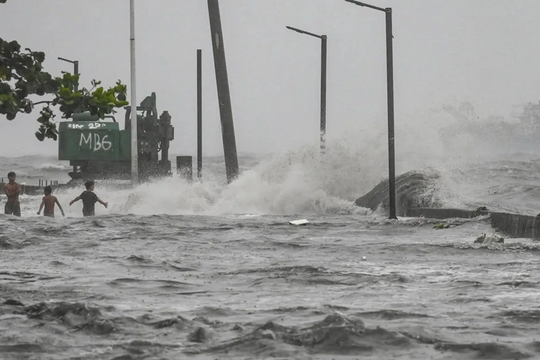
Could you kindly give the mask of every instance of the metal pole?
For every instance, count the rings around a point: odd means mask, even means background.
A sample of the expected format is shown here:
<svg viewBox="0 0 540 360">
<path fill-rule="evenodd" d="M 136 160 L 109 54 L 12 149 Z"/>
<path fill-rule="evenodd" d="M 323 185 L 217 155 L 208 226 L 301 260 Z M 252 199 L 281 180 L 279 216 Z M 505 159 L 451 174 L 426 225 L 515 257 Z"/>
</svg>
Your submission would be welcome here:
<svg viewBox="0 0 540 360">
<path fill-rule="evenodd" d="M 214 58 L 218 96 L 220 112 L 225 162 L 227 177 L 227 182 L 230 183 L 239 175 L 237 154 L 232 110 L 228 80 L 224 45 L 218 0 L 208 0 L 208 4 L 211 34 Z"/>
<path fill-rule="evenodd" d="M 326 105 L 327 65 L 327 35 L 318 35 L 313 33 L 289 26 L 286 26 L 287 29 L 321 39 L 321 84 L 320 117 L 320 148 L 321 154 L 325 154 L 326 142 Z"/>
<path fill-rule="evenodd" d="M 387 61 L 387 81 L 388 115 L 388 141 L 389 163 L 389 219 L 397 219 L 396 212 L 396 204 L 395 173 L 395 154 L 394 121 L 394 96 L 393 73 L 393 52 L 392 17 L 392 8 L 386 8 L 386 39 Z"/>
<path fill-rule="evenodd" d="M 75 60 L 75 61 L 60 57 L 58 57 L 58 60 L 60 60 L 71 63 L 74 65 L 74 75 L 78 75 L 79 73 L 79 61 Z M 78 84 L 74 86 L 74 90 L 75 92 L 78 91 Z"/>
<path fill-rule="evenodd" d="M 327 83 L 326 79 L 327 73 L 327 36 L 322 34 L 321 38 L 322 42 L 321 49 L 321 103 L 320 136 L 320 142 L 321 154 L 325 154 L 326 140 L 326 87 Z"/>
<path fill-rule="evenodd" d="M 79 75 L 79 61 L 74 61 L 74 75 Z M 74 89 L 76 93 L 78 90 L 78 84 L 76 84 Z"/>
<path fill-rule="evenodd" d="M 137 119 L 136 81 L 136 74 L 135 51 L 135 17 L 134 0 L 130 0 L 130 45 L 131 67 L 131 110 L 130 114 L 131 120 L 131 165 L 132 175 L 131 173 L 132 184 L 135 185 L 138 183 L 138 162 Z"/>
<path fill-rule="evenodd" d="M 388 145 L 389 167 L 389 219 L 397 219 L 396 212 L 396 204 L 395 173 L 395 147 L 394 124 L 394 107 L 393 62 L 393 48 L 392 44 L 393 40 L 392 29 L 392 8 L 385 8 L 385 9 L 358 1 L 354 0 L 344 0 L 346 1 L 361 6 L 366 7 L 380 11 L 385 12 L 386 18 L 386 29 L 387 75 L 388 128 Z"/>
<path fill-rule="evenodd" d="M 199 181 L 202 179 L 202 50 L 198 48 L 197 53 L 197 174 Z"/>
</svg>

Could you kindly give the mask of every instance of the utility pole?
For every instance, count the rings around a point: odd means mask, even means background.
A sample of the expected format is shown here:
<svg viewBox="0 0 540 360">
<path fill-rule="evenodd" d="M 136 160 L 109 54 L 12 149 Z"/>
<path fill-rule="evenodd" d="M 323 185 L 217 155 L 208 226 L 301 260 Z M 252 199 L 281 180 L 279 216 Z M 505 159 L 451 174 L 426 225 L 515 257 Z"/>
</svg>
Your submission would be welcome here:
<svg viewBox="0 0 540 360">
<path fill-rule="evenodd" d="M 135 50 L 135 17 L 134 0 L 130 0 L 130 40 L 131 72 L 131 109 L 130 113 L 131 133 L 131 170 L 132 185 L 136 185 L 138 182 L 138 137 L 137 111 L 136 88 L 136 73 Z"/>
<path fill-rule="evenodd" d="M 239 172 L 232 110 L 227 72 L 225 52 L 218 0 L 208 0 L 208 4 L 211 34 L 214 58 L 219 106 L 220 112 L 225 162 L 227 177 L 227 182 L 230 183 L 238 177 Z"/>
</svg>

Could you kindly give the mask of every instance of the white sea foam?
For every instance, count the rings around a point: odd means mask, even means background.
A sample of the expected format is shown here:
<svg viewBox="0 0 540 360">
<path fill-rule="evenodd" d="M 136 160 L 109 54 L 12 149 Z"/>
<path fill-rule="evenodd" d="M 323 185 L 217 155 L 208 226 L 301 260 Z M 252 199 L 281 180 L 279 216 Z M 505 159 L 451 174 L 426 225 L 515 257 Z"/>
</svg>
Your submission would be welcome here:
<svg viewBox="0 0 540 360">
<path fill-rule="evenodd" d="M 354 200 L 372 187 L 381 178 L 382 174 L 368 171 L 368 162 L 373 159 L 360 154 L 356 148 L 334 143 L 322 157 L 317 147 L 304 147 L 297 150 L 263 159 L 258 165 L 242 172 L 236 180 L 228 185 L 222 185 L 223 181 L 210 174 L 205 174 L 203 181 L 190 183 L 177 176 L 139 185 L 134 189 L 114 190 L 97 181 L 95 192 L 111 206 L 106 210 L 96 203 L 98 214 L 111 213 L 131 213 L 139 215 L 162 214 L 195 214 L 212 215 L 235 214 L 311 214 L 334 213 L 366 213 L 366 209 L 360 209 L 353 204 Z M 82 189 L 70 189 L 61 197 L 76 197 Z M 77 204 L 72 207 L 78 212 L 81 205 Z"/>
<path fill-rule="evenodd" d="M 386 132 L 380 125 L 374 130 L 351 129 L 340 138 L 329 138 L 326 155 L 321 156 L 318 144 L 305 145 L 286 153 L 260 158 L 240 158 L 241 175 L 232 183 L 226 186 L 222 156 L 204 160 L 203 182 L 187 183 L 178 176 L 140 185 L 134 189 L 113 189 L 98 181 L 95 192 L 110 204 L 109 210 L 97 206 L 97 214 L 193 214 L 210 215 L 233 214 L 309 214 L 366 212 L 354 206 L 354 200 L 366 193 L 388 176 L 388 163 Z M 448 124 L 457 123 L 464 133 L 473 133 L 483 128 L 476 122 L 450 119 L 447 113 L 434 111 L 420 114 L 413 119 L 405 118 L 396 123 L 396 175 L 412 170 L 421 171 L 433 169 L 441 174 L 441 178 L 427 194 L 435 193 L 445 206 L 467 207 L 479 204 L 494 207 L 536 207 L 536 201 L 529 195 L 540 193 L 540 189 L 536 189 L 537 179 L 524 169 L 532 167 L 537 168 L 538 159 L 531 155 L 516 155 L 506 148 L 497 148 L 497 140 L 481 143 L 476 152 L 474 143 L 463 144 L 464 137 L 454 139 L 449 133 Z M 27 157 L 19 159 L 26 164 L 19 172 L 39 173 L 51 170 L 59 174 L 67 171 L 65 164 L 58 164 L 53 161 Z M 84 189 L 78 188 L 57 194 L 65 206 Z M 67 211 L 71 216 L 81 216 L 80 202 Z M 507 163 L 499 163 L 503 156 Z"/>
<path fill-rule="evenodd" d="M 68 171 L 72 168 L 68 165 L 62 164 L 46 163 L 40 166 L 39 167 L 39 171 Z"/>
</svg>

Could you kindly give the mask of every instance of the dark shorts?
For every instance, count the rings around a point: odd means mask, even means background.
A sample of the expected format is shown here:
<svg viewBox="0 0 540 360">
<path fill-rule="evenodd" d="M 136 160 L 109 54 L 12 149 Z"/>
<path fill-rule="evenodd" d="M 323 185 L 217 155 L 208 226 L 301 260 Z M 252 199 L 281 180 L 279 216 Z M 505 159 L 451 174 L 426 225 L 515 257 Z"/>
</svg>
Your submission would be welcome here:
<svg viewBox="0 0 540 360">
<path fill-rule="evenodd" d="M 86 217 L 91 217 L 95 216 L 95 211 L 94 206 L 90 207 L 83 207 L 83 216 Z"/>
<path fill-rule="evenodd" d="M 18 202 L 14 203 L 11 203 L 13 204 L 7 203 L 5 205 L 5 214 L 8 215 L 21 216 L 20 203 Z"/>
</svg>

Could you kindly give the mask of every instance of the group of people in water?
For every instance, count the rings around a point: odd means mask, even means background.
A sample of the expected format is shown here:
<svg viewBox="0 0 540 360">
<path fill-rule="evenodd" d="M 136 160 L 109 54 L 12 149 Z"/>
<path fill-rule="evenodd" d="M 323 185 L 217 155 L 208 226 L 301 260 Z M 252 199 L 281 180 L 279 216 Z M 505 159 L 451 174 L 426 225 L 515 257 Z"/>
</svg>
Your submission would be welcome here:
<svg viewBox="0 0 540 360">
<path fill-rule="evenodd" d="M 22 216 L 21 215 L 19 196 L 21 192 L 21 188 L 20 184 L 16 182 L 16 176 L 15 172 L 9 172 L 8 175 L 9 182 L 3 185 L 4 192 L 7 197 L 7 201 L 4 207 L 4 211 L 6 215 Z M 108 207 L 108 203 L 101 200 L 94 192 L 95 182 L 91 180 L 85 182 L 86 190 L 82 192 L 79 196 L 72 200 L 69 204 L 70 206 L 81 199 L 83 203 L 83 216 L 95 216 L 95 203 L 98 202 L 106 208 Z M 56 204 L 64 217 L 65 215 L 64 211 L 57 197 L 52 195 L 52 187 L 47 185 L 44 189 L 44 195 L 37 214 L 40 215 L 43 209 L 43 215 L 49 217 L 53 217 Z"/>
</svg>

